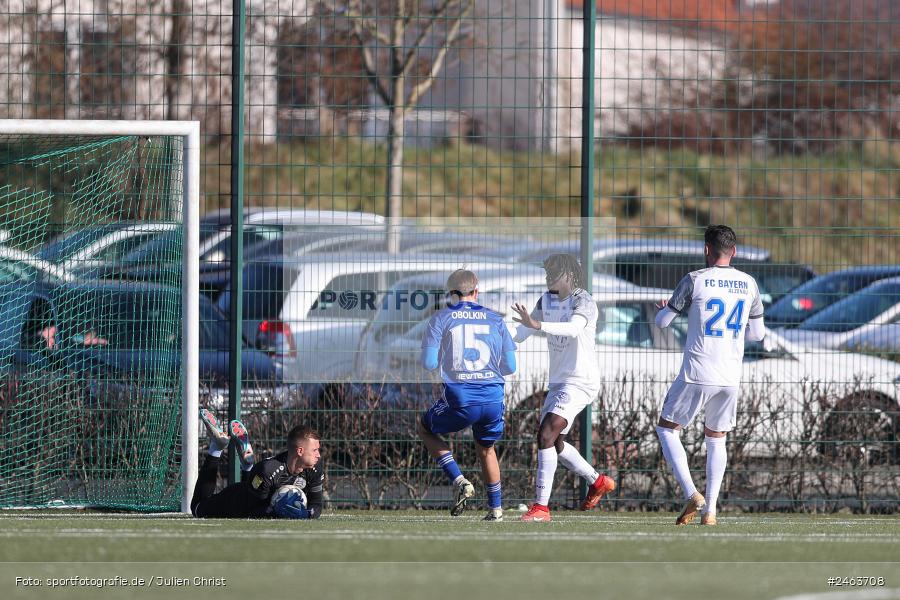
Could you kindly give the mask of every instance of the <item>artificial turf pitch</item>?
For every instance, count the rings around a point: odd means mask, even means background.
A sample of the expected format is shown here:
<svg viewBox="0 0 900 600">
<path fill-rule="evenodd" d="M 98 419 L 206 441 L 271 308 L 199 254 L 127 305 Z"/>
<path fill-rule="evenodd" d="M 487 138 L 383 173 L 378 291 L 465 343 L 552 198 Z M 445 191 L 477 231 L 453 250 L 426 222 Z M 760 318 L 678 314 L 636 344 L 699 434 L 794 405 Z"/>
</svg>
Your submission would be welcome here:
<svg viewBox="0 0 900 600">
<path fill-rule="evenodd" d="M 900 599 L 900 518 L 891 516 L 760 514 L 721 515 L 718 527 L 674 527 L 674 514 L 556 512 L 552 523 L 523 523 L 509 510 L 503 523 L 483 523 L 475 510 L 457 519 L 438 511 L 328 512 L 318 521 L 199 520 L 181 517 L 80 513 L 8 513 L 0 515 L 0 598 L 248 598 L 291 597 L 316 599 L 341 598 L 517 598 L 715 598 L 725 600 L 790 597 Z M 874 577 L 876 584 L 851 585 L 844 578 Z M 839 578 L 846 585 L 829 585 L 828 578 Z M 35 578 L 41 585 L 24 585 L 27 577 Z M 51 589 L 53 578 L 64 581 Z"/>
</svg>

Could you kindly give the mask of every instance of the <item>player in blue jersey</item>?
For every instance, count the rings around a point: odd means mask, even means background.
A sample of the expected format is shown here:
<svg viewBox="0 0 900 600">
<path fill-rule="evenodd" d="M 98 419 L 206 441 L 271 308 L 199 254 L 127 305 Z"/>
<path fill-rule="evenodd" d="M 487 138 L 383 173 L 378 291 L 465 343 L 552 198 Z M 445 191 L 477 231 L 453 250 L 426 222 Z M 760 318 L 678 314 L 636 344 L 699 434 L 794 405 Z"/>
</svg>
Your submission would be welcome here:
<svg viewBox="0 0 900 600">
<path fill-rule="evenodd" d="M 455 501 L 450 512 L 455 517 L 462 513 L 468 499 L 474 495 L 474 486 L 462 474 L 447 444 L 439 435 L 461 431 L 471 425 L 488 495 L 489 510 L 485 521 L 502 521 L 500 468 L 493 445 L 501 437 L 504 427 L 504 375 L 515 373 L 515 345 L 501 315 L 478 304 L 478 279 L 473 272 L 461 268 L 450 275 L 447 284 L 451 304 L 431 317 L 422 344 L 422 365 L 428 370 L 440 369 L 443 386 L 442 396 L 423 415 L 419 424 L 419 433 L 427 448 L 455 487 Z"/>
</svg>

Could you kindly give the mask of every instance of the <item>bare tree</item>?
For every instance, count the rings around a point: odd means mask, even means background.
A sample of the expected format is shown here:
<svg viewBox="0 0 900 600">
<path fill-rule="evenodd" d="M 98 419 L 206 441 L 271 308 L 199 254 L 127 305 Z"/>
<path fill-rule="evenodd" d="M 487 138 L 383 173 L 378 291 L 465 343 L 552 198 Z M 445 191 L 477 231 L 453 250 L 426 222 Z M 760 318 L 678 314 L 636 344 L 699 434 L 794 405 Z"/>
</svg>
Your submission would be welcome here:
<svg viewBox="0 0 900 600">
<path fill-rule="evenodd" d="M 430 90 L 447 62 L 449 53 L 467 36 L 467 22 L 475 0 L 328 0 L 325 4 L 328 11 L 345 18 L 351 35 L 358 46 L 366 76 L 373 90 L 388 110 L 389 119 L 387 136 L 388 152 L 388 165 L 385 201 L 388 226 L 387 251 L 393 253 L 399 252 L 398 218 L 402 216 L 403 153 L 405 138 L 404 120 L 417 106 L 424 94 Z"/>
</svg>

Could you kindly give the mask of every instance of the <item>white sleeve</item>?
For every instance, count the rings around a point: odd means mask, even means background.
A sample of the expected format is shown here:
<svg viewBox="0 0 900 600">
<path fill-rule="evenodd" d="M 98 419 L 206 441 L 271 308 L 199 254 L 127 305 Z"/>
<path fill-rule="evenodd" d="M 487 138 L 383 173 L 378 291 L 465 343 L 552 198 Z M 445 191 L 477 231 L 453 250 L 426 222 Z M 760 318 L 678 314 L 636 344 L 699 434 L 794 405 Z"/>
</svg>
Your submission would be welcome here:
<svg viewBox="0 0 900 600">
<path fill-rule="evenodd" d="M 537 330 L 527 327 L 523 325 L 519 324 L 516 329 L 515 334 L 513 337 L 514 342 L 519 343 L 523 342 L 536 332 Z"/>
<path fill-rule="evenodd" d="M 751 317 L 748 322 L 746 336 L 749 341 L 761 341 L 766 336 L 766 330 L 764 320 L 760 314 L 760 317 L 755 318 Z"/>
<path fill-rule="evenodd" d="M 656 326 L 662 329 L 669 326 L 678 315 L 678 313 L 673 310 L 668 306 L 666 306 L 657 313 L 655 320 Z"/>
<path fill-rule="evenodd" d="M 572 320 L 565 322 L 541 322 L 541 330 L 547 334 L 568 337 L 577 337 L 580 333 L 588 324 L 588 320 L 581 314 L 572 314 Z"/>
</svg>

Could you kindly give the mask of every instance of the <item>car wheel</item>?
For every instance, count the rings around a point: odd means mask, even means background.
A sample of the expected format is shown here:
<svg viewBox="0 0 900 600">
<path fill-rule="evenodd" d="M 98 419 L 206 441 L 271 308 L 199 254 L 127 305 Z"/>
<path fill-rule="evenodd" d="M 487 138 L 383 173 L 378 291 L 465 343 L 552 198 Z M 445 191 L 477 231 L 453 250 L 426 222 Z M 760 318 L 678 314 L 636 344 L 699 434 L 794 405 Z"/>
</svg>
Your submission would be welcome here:
<svg viewBox="0 0 900 600">
<path fill-rule="evenodd" d="M 838 402 L 826 417 L 819 446 L 820 454 L 826 457 L 856 463 L 864 462 L 871 465 L 900 463 L 900 449 L 897 444 L 900 415 L 896 401 L 885 395 L 877 392 L 859 392 L 844 398 Z"/>
</svg>

